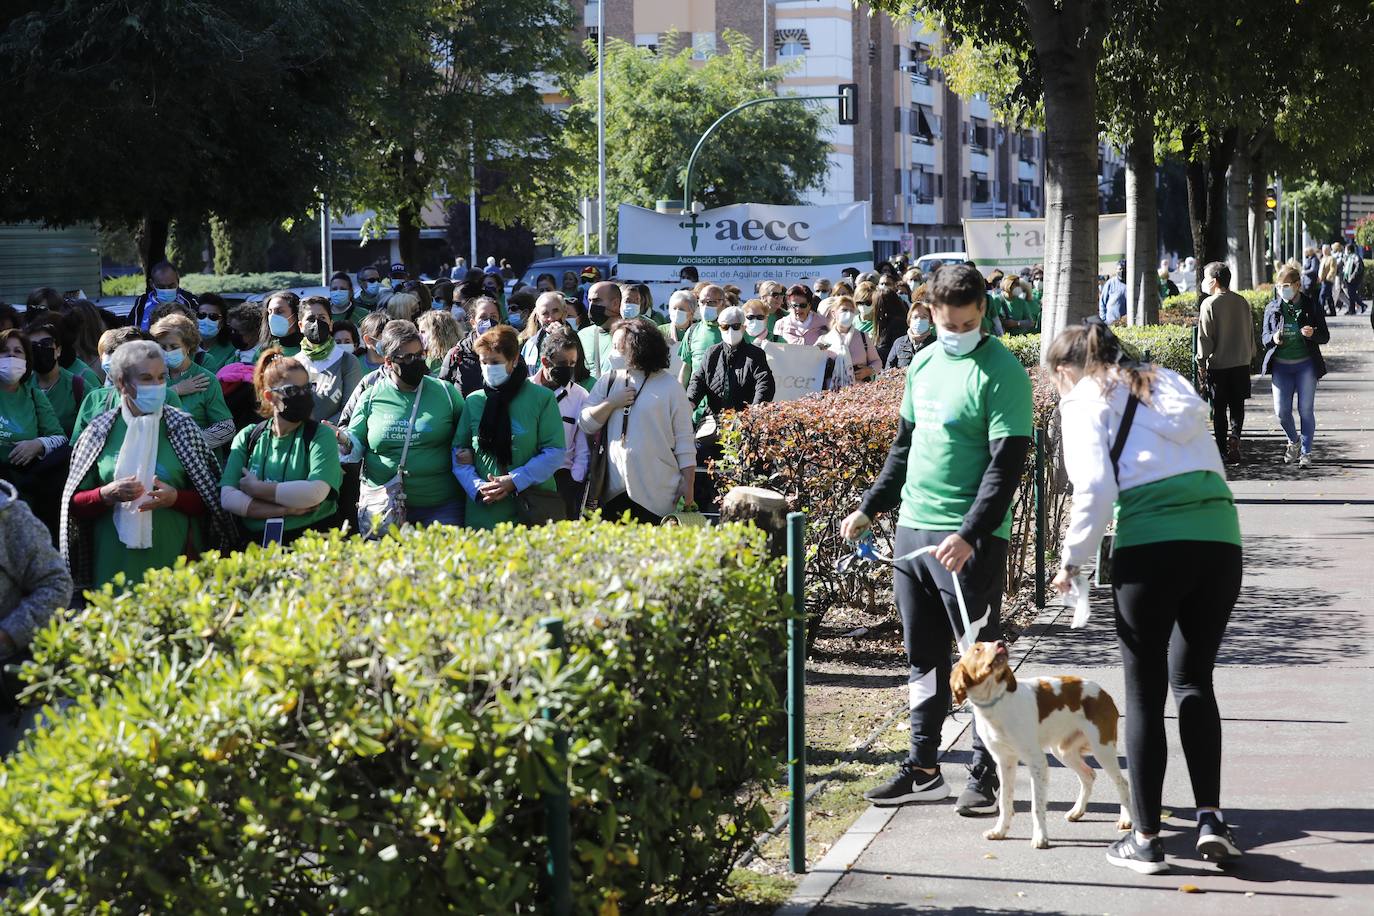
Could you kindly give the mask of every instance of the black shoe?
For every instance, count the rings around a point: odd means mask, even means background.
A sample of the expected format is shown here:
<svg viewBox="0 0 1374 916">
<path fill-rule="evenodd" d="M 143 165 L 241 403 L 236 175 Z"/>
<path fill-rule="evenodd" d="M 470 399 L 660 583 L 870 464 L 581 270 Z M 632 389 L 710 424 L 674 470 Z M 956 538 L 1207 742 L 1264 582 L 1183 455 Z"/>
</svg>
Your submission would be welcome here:
<svg viewBox="0 0 1374 916">
<path fill-rule="evenodd" d="M 883 807 L 902 805 L 911 802 L 941 800 L 948 797 L 949 788 L 938 769 L 931 775 L 904 763 L 890 780 L 864 793 L 864 798 L 876 806 Z"/>
<path fill-rule="evenodd" d="M 1128 868 L 1138 873 L 1148 875 L 1161 874 L 1168 871 L 1169 867 L 1165 860 L 1161 839 L 1155 837 L 1144 843 L 1138 841 L 1133 830 L 1109 846 L 1106 856 L 1109 863 L 1116 866 Z"/>
<path fill-rule="evenodd" d="M 1237 859 L 1242 855 L 1242 851 L 1238 846 L 1230 829 L 1214 812 L 1207 811 L 1199 814 L 1197 820 L 1198 837 L 1196 843 L 1196 850 L 1205 859 L 1212 862 L 1223 863 Z"/>
<path fill-rule="evenodd" d="M 969 817 L 989 816 L 997 813 L 1000 783 L 994 765 L 969 767 L 969 776 L 965 787 L 957 799 L 955 809 L 959 815 Z"/>
</svg>

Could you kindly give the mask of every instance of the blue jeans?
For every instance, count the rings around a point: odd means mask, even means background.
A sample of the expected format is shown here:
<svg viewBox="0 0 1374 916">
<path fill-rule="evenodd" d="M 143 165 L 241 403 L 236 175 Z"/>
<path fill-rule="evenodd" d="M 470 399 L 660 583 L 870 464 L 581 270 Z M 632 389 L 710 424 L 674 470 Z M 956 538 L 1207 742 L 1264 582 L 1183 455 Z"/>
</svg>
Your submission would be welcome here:
<svg viewBox="0 0 1374 916">
<path fill-rule="evenodd" d="M 1294 428 L 1292 414 L 1293 398 L 1296 393 L 1301 427 L 1301 450 L 1304 455 L 1311 451 L 1315 427 L 1315 393 L 1318 379 L 1311 359 L 1298 363 L 1281 363 L 1276 360 L 1271 364 L 1271 378 L 1275 414 L 1289 441 L 1297 441 L 1298 435 Z"/>
<path fill-rule="evenodd" d="M 428 507 L 406 506 L 406 520 L 408 525 L 423 526 L 431 524 L 443 524 L 461 527 L 464 523 L 465 515 L 465 504 L 461 499 Z"/>
</svg>

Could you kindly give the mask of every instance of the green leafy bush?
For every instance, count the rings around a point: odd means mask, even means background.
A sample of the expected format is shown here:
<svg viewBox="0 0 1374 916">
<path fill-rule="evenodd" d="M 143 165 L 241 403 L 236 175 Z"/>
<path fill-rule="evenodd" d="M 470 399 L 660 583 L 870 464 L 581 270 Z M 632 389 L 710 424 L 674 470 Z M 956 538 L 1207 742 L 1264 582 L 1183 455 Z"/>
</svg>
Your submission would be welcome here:
<svg viewBox="0 0 1374 916">
<path fill-rule="evenodd" d="M 778 749 L 764 738 L 780 711 L 771 676 L 781 662 L 774 647 L 785 620 L 763 534 L 751 527 L 675 528 L 566 523 L 542 528 L 410 529 L 377 543 L 311 534 L 290 549 L 251 550 L 154 572 L 128 593 L 107 589 L 38 637 L 29 674 L 37 700 L 70 703 L 0 770 L 0 869 L 24 883 L 5 899 L 7 911 L 99 912 L 111 903 L 128 912 L 538 912 L 547 845 L 540 793 L 551 787 L 553 729 L 569 734 L 567 774 L 572 810 L 574 912 L 658 911 L 709 900 L 767 816 L 753 787 L 775 768 Z M 546 614 L 565 620 L 569 647 L 563 664 L 537 623 Z"/>
<path fill-rule="evenodd" d="M 1139 355 L 1148 350 L 1153 361 L 1191 379 L 1193 346 L 1191 327 L 1176 325 L 1150 325 L 1146 326 L 1126 326 L 1114 327 L 1113 331 L 1125 345 Z M 1028 368 L 1038 367 L 1040 356 L 1040 334 L 1006 338 L 1002 341 L 1020 360 Z"/>
<path fill-rule="evenodd" d="M 888 567 L 871 567 L 842 575 L 836 571 L 835 562 L 853 550 L 838 533 L 842 518 L 858 507 L 863 494 L 877 478 L 898 428 L 898 413 L 904 389 L 905 371 L 892 369 L 873 381 L 792 401 L 762 405 L 724 416 L 720 427 L 724 458 L 711 466 L 721 488 L 742 485 L 765 487 L 784 494 L 791 510 L 807 512 L 807 583 L 808 641 L 814 641 L 821 621 L 832 608 L 847 606 L 876 608 L 886 601 L 892 573 Z M 1007 587 L 1009 592 L 1019 587 L 1028 564 L 1033 562 L 1032 457 L 1016 503 Z M 1053 550 L 1060 527 L 1055 520 L 1062 508 L 1063 476 L 1052 473 L 1059 459 L 1056 439 L 1048 438 L 1046 450 L 1053 488 L 1047 544 Z M 1053 387 L 1033 370 L 1036 426 L 1044 431 L 1057 402 Z M 896 513 L 889 512 L 874 520 L 874 535 L 881 549 L 891 555 Z"/>
<path fill-rule="evenodd" d="M 315 287 L 320 284 L 320 275 L 316 273 L 270 272 L 260 273 L 224 275 L 189 273 L 181 276 L 181 286 L 197 295 L 208 292 L 220 294 L 245 293 L 258 293 L 285 288 Z M 109 278 L 102 281 L 101 292 L 104 296 L 139 296 L 148 288 L 143 274 L 125 276 Z"/>
</svg>

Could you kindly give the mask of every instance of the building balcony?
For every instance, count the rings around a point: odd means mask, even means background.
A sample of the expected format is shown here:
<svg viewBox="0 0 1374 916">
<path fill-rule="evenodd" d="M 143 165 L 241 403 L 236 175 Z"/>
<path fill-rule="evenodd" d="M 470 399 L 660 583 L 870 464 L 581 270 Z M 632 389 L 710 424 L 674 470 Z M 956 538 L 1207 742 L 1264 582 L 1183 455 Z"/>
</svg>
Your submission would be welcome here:
<svg viewBox="0 0 1374 916">
<path fill-rule="evenodd" d="M 913 165 L 935 166 L 937 154 L 933 143 L 919 139 L 913 138 L 910 144 L 911 150 L 911 161 Z"/>
<path fill-rule="evenodd" d="M 990 172 L 988 151 L 978 147 L 969 147 L 969 171 L 977 173 L 987 174 Z"/>
<path fill-rule="evenodd" d="M 1018 160 L 1017 169 L 1017 180 L 1034 182 L 1037 178 L 1039 174 L 1039 164 L 1035 162 L 1030 162 L 1023 160 Z"/>
<path fill-rule="evenodd" d="M 1005 202 L 995 201 L 987 202 L 971 202 L 970 207 L 970 218 L 1002 218 L 1008 216 L 1008 209 Z"/>
</svg>

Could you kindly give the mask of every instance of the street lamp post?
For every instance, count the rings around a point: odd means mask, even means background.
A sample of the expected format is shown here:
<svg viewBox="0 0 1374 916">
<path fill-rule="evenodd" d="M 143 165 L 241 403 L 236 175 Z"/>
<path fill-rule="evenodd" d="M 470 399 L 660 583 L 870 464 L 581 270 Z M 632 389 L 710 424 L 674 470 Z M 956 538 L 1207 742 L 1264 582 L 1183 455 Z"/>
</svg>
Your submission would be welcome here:
<svg viewBox="0 0 1374 916">
<path fill-rule="evenodd" d="M 597 5 L 598 32 L 597 37 L 598 50 L 597 73 L 598 114 L 597 119 L 598 171 L 598 207 L 597 220 L 600 255 L 606 255 L 608 246 L 605 214 L 606 208 L 605 99 L 604 72 L 605 42 L 605 8 L 606 0 L 598 0 Z"/>
</svg>

